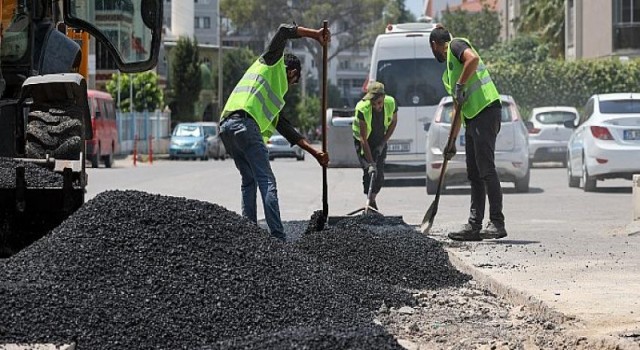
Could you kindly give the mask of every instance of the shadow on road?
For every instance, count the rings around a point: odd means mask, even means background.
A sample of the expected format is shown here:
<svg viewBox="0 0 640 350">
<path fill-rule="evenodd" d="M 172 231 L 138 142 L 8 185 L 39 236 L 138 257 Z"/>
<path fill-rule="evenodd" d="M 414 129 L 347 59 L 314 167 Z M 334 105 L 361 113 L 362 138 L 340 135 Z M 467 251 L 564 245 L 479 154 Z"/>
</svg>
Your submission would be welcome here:
<svg viewBox="0 0 640 350">
<path fill-rule="evenodd" d="M 507 240 L 502 239 L 500 240 L 491 240 L 483 241 L 484 244 L 503 245 L 525 245 L 536 244 L 540 244 L 540 241 L 526 240 L 511 240 L 507 239 Z"/>
<path fill-rule="evenodd" d="M 632 187 L 628 187 L 624 186 L 626 187 L 597 187 L 595 191 L 593 192 L 598 193 L 621 194 L 628 194 L 632 193 Z"/>
<path fill-rule="evenodd" d="M 443 193 L 447 195 L 470 195 L 470 187 L 456 187 L 452 188 L 446 188 Z M 544 193 L 544 189 L 535 187 L 530 187 L 529 192 L 525 193 L 520 193 L 516 192 L 515 188 L 509 187 L 503 187 L 503 194 L 537 194 Z"/>
</svg>

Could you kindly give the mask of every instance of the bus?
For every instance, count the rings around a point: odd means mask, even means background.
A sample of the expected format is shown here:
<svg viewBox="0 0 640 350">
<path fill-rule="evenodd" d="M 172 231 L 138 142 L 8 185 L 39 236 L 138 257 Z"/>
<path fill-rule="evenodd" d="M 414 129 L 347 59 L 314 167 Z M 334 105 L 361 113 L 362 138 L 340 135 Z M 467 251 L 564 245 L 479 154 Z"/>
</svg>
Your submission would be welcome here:
<svg viewBox="0 0 640 350">
<path fill-rule="evenodd" d="M 111 168 L 113 164 L 114 155 L 119 149 L 117 122 L 116 119 L 116 110 L 114 101 L 111 95 L 105 92 L 88 89 L 88 100 L 93 130 L 93 139 L 86 141 L 86 158 L 91 164 L 92 168 L 98 168 L 101 161 L 106 168 Z"/>
</svg>

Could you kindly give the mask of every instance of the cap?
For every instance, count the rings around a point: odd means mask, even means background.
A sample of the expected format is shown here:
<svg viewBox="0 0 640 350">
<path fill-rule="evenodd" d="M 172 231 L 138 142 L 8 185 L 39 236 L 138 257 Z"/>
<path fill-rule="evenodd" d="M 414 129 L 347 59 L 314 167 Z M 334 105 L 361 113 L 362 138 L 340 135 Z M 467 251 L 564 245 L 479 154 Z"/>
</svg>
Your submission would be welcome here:
<svg viewBox="0 0 640 350">
<path fill-rule="evenodd" d="M 370 100 L 377 95 L 385 94 L 384 88 L 384 84 L 381 83 L 376 81 L 372 81 L 368 86 L 367 88 L 367 92 L 363 98 L 363 100 Z"/>
</svg>

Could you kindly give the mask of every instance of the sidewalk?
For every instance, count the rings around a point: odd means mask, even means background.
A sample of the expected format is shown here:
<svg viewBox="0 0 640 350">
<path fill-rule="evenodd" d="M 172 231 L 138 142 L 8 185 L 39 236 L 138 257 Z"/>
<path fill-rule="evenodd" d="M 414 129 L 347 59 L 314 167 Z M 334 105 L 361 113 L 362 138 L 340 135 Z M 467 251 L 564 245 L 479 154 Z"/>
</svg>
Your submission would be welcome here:
<svg viewBox="0 0 640 350">
<path fill-rule="evenodd" d="M 526 304 L 547 318 L 576 321 L 577 326 L 573 331 L 578 336 L 588 337 L 604 344 L 623 349 L 640 349 L 640 232 L 640 225 L 635 224 L 604 232 L 573 232 L 565 234 L 555 233 L 555 239 L 524 240 L 517 233 L 525 230 L 513 229 L 514 235 L 502 240 L 477 243 L 459 243 L 448 240 L 445 235 L 447 228 L 437 227 L 431 233 L 445 244 L 450 254 L 450 260 L 461 270 L 471 275 L 488 289 L 517 305 Z"/>
</svg>

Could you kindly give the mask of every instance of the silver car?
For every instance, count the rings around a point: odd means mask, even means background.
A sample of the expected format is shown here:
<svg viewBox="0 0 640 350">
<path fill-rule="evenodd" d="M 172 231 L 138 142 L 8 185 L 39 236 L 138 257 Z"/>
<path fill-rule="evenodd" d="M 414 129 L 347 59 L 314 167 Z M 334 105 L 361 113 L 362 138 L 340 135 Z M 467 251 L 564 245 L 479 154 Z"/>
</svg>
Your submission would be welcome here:
<svg viewBox="0 0 640 350">
<path fill-rule="evenodd" d="M 502 182 L 514 182 L 516 192 L 529 192 L 530 171 L 529 166 L 528 135 L 527 130 L 521 118 L 516 104 L 513 98 L 507 95 L 501 95 L 502 107 L 502 119 L 501 128 L 496 141 L 495 160 L 497 171 Z M 443 152 L 447 142 L 453 116 L 453 101 L 451 97 L 444 97 L 440 102 L 433 119 L 428 128 L 426 150 L 426 189 L 428 194 L 434 194 L 437 189 L 437 185 L 444 159 Z M 443 187 L 468 183 L 466 168 L 464 127 L 462 127 L 456 141 L 457 155 L 448 162 Z"/>
<path fill-rule="evenodd" d="M 219 136 L 219 130 L 218 123 L 214 122 L 200 122 L 196 124 L 202 125 L 204 131 L 207 138 L 207 153 L 208 157 L 217 160 L 224 160 L 230 156 L 227 153 L 223 143 Z"/>
<path fill-rule="evenodd" d="M 291 146 L 289 142 L 286 138 L 278 134 L 273 134 L 267 142 L 267 146 L 269 154 L 269 160 L 273 160 L 276 158 L 295 158 L 299 161 L 303 161 L 305 158 L 305 153 L 303 149 L 296 145 Z"/>
<path fill-rule="evenodd" d="M 573 128 L 568 128 L 564 125 L 569 121 L 575 126 L 578 119 L 578 111 L 572 107 L 541 107 L 533 109 L 531 119 L 525 123 L 529 133 L 529 162 L 530 166 L 535 162 L 544 162 L 551 161 L 562 162 L 565 167 L 567 163 L 566 155 L 568 142 L 573 132 Z"/>
</svg>

